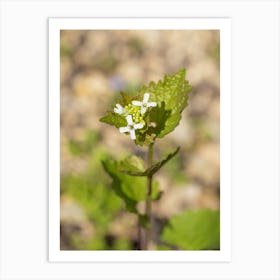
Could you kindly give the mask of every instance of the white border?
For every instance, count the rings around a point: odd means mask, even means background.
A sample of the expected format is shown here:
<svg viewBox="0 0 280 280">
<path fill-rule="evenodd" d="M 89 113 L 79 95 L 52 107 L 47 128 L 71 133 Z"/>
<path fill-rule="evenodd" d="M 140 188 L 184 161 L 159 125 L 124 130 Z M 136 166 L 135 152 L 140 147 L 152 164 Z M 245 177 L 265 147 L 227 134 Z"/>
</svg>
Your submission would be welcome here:
<svg viewBox="0 0 280 280">
<path fill-rule="evenodd" d="M 134 18 L 112 19 L 63 19 L 53 18 L 49 20 L 49 261 L 56 262 L 146 262 L 227 262 L 231 261 L 231 82 L 231 20 L 227 18 L 213 19 L 188 19 L 182 18 L 162 19 L 138 19 Z M 220 148 L 220 159 L 221 167 L 220 171 L 221 201 L 220 205 L 221 215 L 221 249 L 218 251 L 60 251 L 59 221 L 60 205 L 60 121 L 60 56 L 59 49 L 61 29 L 85 29 L 89 30 L 108 29 L 128 29 L 155 29 L 170 30 L 175 29 L 180 30 L 190 29 L 194 30 L 207 29 L 207 30 L 214 29 L 220 30 L 221 53 L 220 72 L 221 121 Z"/>
</svg>

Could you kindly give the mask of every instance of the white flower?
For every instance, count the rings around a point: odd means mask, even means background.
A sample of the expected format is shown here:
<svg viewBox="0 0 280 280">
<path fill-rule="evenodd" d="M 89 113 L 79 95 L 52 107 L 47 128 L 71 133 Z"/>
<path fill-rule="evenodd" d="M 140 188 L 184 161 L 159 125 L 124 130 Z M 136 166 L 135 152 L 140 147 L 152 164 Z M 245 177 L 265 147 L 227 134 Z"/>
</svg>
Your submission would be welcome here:
<svg viewBox="0 0 280 280">
<path fill-rule="evenodd" d="M 131 115 L 127 115 L 126 118 L 127 122 L 127 126 L 125 127 L 120 127 L 119 129 L 120 133 L 124 133 L 129 132 L 130 134 L 130 138 L 133 140 L 137 139 L 136 138 L 135 130 L 137 129 L 141 129 L 145 126 L 144 125 L 139 123 L 137 124 L 134 123 Z"/>
<path fill-rule="evenodd" d="M 118 114 L 124 114 L 125 110 L 120 104 L 116 104 L 115 106 L 117 107 L 114 108 L 114 112 Z"/>
<path fill-rule="evenodd" d="M 156 107 L 157 105 L 157 103 L 155 102 L 148 102 L 150 95 L 149 93 L 145 93 L 143 99 L 142 103 L 141 101 L 132 101 L 132 104 L 135 106 L 140 106 L 141 108 L 141 112 L 142 116 L 146 112 L 147 108 L 152 107 Z"/>
</svg>

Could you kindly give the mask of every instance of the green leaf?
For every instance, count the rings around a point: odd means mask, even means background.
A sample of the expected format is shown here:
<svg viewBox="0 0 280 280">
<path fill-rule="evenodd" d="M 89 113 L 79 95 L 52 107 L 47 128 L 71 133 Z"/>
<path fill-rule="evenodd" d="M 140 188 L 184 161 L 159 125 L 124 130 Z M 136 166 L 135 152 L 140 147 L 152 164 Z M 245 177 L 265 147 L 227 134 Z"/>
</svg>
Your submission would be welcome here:
<svg viewBox="0 0 280 280">
<path fill-rule="evenodd" d="M 175 245 L 182 250 L 219 250 L 220 246 L 220 213 L 221 212 L 207 209 L 205 209 L 194 211 L 190 210 L 180 215 L 171 218 L 166 226 L 165 226 L 161 235 L 161 240 L 167 244 Z"/>
<path fill-rule="evenodd" d="M 113 125 L 118 128 L 126 126 L 127 124 L 125 117 L 123 116 L 110 111 L 107 114 L 107 116 L 100 118 L 100 121 L 106 123 L 110 125 Z"/>
<path fill-rule="evenodd" d="M 140 95 L 142 96 L 146 92 L 150 93 L 150 97 L 149 101 L 156 101 L 159 107 L 155 110 L 156 109 L 151 110 L 151 114 L 150 121 L 156 123 L 156 128 L 148 133 L 155 133 L 157 137 L 161 138 L 175 129 L 175 128 L 179 123 L 181 118 L 181 114 L 183 110 L 187 105 L 188 99 L 188 94 L 192 88 L 187 80 L 185 80 L 186 70 L 182 69 L 175 74 L 169 75 L 165 75 L 163 81 L 161 80 L 157 83 L 151 82 L 148 87 L 144 86 L 141 90 Z"/>
<path fill-rule="evenodd" d="M 132 172 L 143 172 L 145 169 L 145 165 L 143 160 L 142 159 L 142 158 L 132 155 L 127 157 L 124 160 L 120 161 L 119 168 L 120 170 L 125 169 L 123 170 L 128 170 Z"/>
<path fill-rule="evenodd" d="M 112 187 L 115 192 L 124 202 L 126 206 L 128 211 L 135 213 L 138 213 L 136 207 L 138 202 L 146 200 L 147 184 L 147 178 L 139 177 L 133 177 L 129 175 L 123 173 L 119 171 L 121 165 L 123 165 L 123 161 L 119 162 L 112 160 L 101 161 L 105 170 L 110 176 L 113 180 L 112 183 Z M 154 181 L 152 189 L 152 199 L 155 200 L 160 196 L 160 192 L 158 189 L 158 184 Z"/>
<path fill-rule="evenodd" d="M 106 116 L 100 118 L 100 121 L 108 124 L 117 127 L 117 128 L 126 126 L 127 124 L 127 122 L 124 115 L 122 115 L 118 114 L 113 111 L 108 111 Z M 138 98 L 138 96 L 134 96 L 134 98 L 131 94 L 127 94 L 123 92 L 120 92 L 120 94 L 121 98 L 115 103 L 118 103 L 124 107 L 129 104 L 136 98 Z"/>
<path fill-rule="evenodd" d="M 133 176 L 151 176 L 155 174 L 158 170 L 170 160 L 177 154 L 180 148 L 179 146 L 177 149 L 170 153 L 163 159 L 154 164 L 150 167 L 144 171 L 138 170 L 134 170 L 127 168 L 121 168 L 121 172 Z"/>
<path fill-rule="evenodd" d="M 158 81 L 158 83 L 152 82 L 147 86 L 143 86 L 137 94 L 120 93 L 120 98 L 117 102 L 124 107 L 130 104 L 134 100 L 142 101 L 145 93 L 150 93 L 149 102 L 157 102 L 157 107 L 149 107 L 143 118 L 142 120 L 145 124 L 143 128 L 136 131 L 136 137 L 135 144 L 142 146 L 148 146 L 154 142 L 156 138 L 161 138 L 175 129 L 175 127 L 179 124 L 181 117 L 182 110 L 187 106 L 188 98 L 188 94 L 192 88 L 187 80 L 185 80 L 186 70 L 182 69 L 176 73 L 169 75 L 165 75 L 163 80 Z M 100 121 L 114 126 L 118 128 L 123 127 L 127 125 L 125 115 L 121 115 L 117 114 L 112 111 L 109 111 L 106 116 L 100 119 Z"/>
<path fill-rule="evenodd" d="M 157 104 L 157 107 L 152 108 L 144 119 L 147 124 L 147 125 L 144 129 L 137 132 L 136 144 L 143 146 L 144 145 L 148 146 L 153 143 L 154 143 L 155 139 L 165 128 L 166 121 L 167 121 L 171 113 L 171 110 L 166 110 L 164 101 L 160 104 Z"/>
</svg>

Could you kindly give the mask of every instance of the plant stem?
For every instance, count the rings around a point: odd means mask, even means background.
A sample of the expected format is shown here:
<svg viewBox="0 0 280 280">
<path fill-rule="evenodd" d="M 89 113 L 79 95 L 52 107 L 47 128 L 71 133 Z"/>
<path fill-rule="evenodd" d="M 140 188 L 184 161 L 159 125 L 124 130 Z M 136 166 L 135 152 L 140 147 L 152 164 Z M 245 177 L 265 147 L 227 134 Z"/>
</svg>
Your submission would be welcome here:
<svg viewBox="0 0 280 280">
<path fill-rule="evenodd" d="M 145 231 L 144 250 L 148 250 L 149 248 L 149 244 L 151 240 L 152 227 L 151 222 L 151 205 L 152 199 L 151 201 L 152 187 L 152 175 L 151 175 L 147 177 L 147 189 L 146 198 L 145 213 L 148 220 L 148 224 L 146 229 Z M 150 144 L 148 148 L 148 169 L 151 165 L 152 167 L 153 159 L 153 144 Z"/>
<path fill-rule="evenodd" d="M 138 215 L 138 226 L 137 230 L 138 240 L 138 248 L 136 249 L 141 250 L 142 250 L 142 232 L 140 220 L 140 218 Z"/>
</svg>

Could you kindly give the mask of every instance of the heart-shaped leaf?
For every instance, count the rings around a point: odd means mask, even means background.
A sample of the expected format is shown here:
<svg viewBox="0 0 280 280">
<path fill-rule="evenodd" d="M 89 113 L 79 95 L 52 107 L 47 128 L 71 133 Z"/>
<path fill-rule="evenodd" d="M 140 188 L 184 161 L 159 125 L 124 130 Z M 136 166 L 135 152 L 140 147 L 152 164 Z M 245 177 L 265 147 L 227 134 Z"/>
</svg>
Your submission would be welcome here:
<svg viewBox="0 0 280 280">
<path fill-rule="evenodd" d="M 112 187 L 115 192 L 124 202 L 126 206 L 128 211 L 135 213 L 138 213 L 137 208 L 137 202 L 146 200 L 147 186 L 147 178 L 141 177 L 133 177 L 129 175 L 123 173 L 119 171 L 121 166 L 123 166 L 123 161 L 119 162 L 112 160 L 106 160 L 102 162 L 102 163 L 105 170 L 110 176 L 113 180 L 112 183 Z M 158 183 L 154 181 L 152 188 L 152 194 L 151 196 L 153 200 L 158 199 L 161 193 L 158 189 Z M 133 164 L 128 164 L 131 166 Z"/>
<path fill-rule="evenodd" d="M 180 147 L 177 148 L 177 149 L 170 153 L 163 159 L 162 160 L 155 163 L 144 171 L 138 170 L 134 170 L 127 168 L 122 169 L 123 165 L 120 170 L 120 171 L 126 174 L 133 176 L 144 176 L 149 177 L 147 176 L 152 176 L 164 165 L 176 155 L 179 151 Z"/>
<path fill-rule="evenodd" d="M 177 247 L 182 250 L 219 250 L 220 246 L 220 213 L 221 212 L 207 209 L 197 210 L 198 211 L 189 210 L 180 215 L 172 217 L 164 228 L 161 236 L 161 240 L 167 244 Z"/>
</svg>

